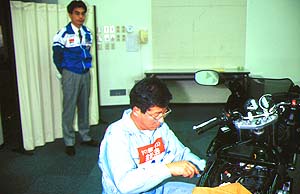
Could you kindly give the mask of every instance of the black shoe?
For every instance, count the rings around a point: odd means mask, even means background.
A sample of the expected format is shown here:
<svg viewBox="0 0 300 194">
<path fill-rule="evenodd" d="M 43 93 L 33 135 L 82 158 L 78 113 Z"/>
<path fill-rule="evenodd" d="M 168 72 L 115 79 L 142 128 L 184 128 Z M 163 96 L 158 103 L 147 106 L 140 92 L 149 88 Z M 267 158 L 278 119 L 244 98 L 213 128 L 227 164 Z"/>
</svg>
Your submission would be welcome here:
<svg viewBox="0 0 300 194">
<path fill-rule="evenodd" d="M 74 156 L 75 154 L 75 150 L 74 146 L 66 146 L 65 151 L 66 154 L 70 156 Z"/>
<path fill-rule="evenodd" d="M 91 139 L 90 141 L 85 141 L 81 142 L 81 145 L 89 146 L 94 147 L 98 147 L 99 146 L 99 142 L 95 140 Z"/>
</svg>

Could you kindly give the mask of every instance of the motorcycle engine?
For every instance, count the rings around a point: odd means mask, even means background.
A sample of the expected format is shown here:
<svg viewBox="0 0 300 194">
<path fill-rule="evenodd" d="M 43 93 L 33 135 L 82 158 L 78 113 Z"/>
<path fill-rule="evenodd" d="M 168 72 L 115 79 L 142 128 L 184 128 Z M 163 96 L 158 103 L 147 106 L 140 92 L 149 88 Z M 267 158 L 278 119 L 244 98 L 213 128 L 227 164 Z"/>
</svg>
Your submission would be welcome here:
<svg viewBox="0 0 300 194">
<path fill-rule="evenodd" d="M 220 183 L 233 182 L 238 182 L 248 189 L 251 193 L 256 194 L 264 194 L 268 188 L 270 181 L 267 180 L 273 180 L 274 174 L 275 174 L 274 170 L 261 166 L 239 162 L 240 163 L 233 164 L 235 163 L 225 163 L 221 173 L 220 174 Z"/>
</svg>

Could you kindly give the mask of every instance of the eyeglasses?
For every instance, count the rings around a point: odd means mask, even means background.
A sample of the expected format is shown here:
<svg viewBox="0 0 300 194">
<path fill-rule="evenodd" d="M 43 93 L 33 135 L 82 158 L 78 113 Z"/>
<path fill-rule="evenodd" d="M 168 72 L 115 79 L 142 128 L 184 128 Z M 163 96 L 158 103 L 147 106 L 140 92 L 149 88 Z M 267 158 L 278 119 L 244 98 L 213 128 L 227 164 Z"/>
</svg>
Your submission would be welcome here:
<svg viewBox="0 0 300 194">
<path fill-rule="evenodd" d="M 160 122 L 158 121 L 162 118 L 166 118 L 165 117 L 173 111 L 171 109 L 167 107 L 167 109 L 165 113 L 160 113 L 159 115 L 155 116 L 152 115 L 147 112 L 144 113 L 146 114 L 151 117 L 151 118 L 157 122 Z"/>
</svg>

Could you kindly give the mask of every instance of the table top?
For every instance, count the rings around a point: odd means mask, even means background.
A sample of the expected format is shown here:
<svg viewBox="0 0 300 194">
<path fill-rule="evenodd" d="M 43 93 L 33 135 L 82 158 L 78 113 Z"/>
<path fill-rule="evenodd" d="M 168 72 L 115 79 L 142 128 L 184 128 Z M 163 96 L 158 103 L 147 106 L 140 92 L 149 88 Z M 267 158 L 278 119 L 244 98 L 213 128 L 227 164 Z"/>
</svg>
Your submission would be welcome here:
<svg viewBox="0 0 300 194">
<path fill-rule="evenodd" d="M 152 75 L 154 75 L 159 78 L 161 79 L 186 80 L 192 80 L 194 79 L 194 75 L 197 71 L 201 71 L 198 69 L 151 69 L 153 70 L 149 70 L 145 71 L 145 75 L 148 77 Z M 248 71 L 242 70 L 235 68 L 233 69 L 211 69 L 218 72 L 222 75 L 240 75 L 247 76 L 251 73 Z"/>
</svg>

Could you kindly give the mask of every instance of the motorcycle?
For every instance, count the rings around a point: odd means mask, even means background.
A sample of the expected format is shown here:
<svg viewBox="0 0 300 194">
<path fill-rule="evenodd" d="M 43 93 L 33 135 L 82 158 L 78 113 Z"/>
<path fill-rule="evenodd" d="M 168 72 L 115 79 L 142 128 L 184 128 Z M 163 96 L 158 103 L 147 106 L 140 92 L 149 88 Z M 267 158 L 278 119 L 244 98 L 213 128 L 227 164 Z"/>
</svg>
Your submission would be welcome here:
<svg viewBox="0 0 300 194">
<path fill-rule="evenodd" d="M 231 88 L 231 90 L 236 92 L 230 96 L 224 110 L 220 115 L 193 127 L 194 130 L 199 134 L 219 126 L 218 133 L 209 146 L 207 152 L 208 160 L 206 168 L 199 179 L 198 186 L 203 186 L 214 187 L 229 182 L 239 182 L 253 194 L 267 194 L 292 193 L 293 180 L 288 173 L 289 170 L 295 170 L 295 168 L 299 147 L 297 139 L 299 137 L 299 118 L 300 102 L 299 93 L 294 93 L 289 91 L 268 93 L 263 94 L 259 97 L 254 98 L 249 94 L 247 89 L 243 88 L 238 91 L 246 92 L 242 95 L 237 94 L 237 90 Z M 196 73 L 195 78 L 196 82 L 203 85 L 216 85 L 220 83 L 220 78 L 218 72 L 205 70 Z M 288 89 L 294 88 L 293 84 Z M 238 103 L 233 103 L 236 98 Z M 231 84 L 231 87 L 235 86 Z"/>
</svg>

